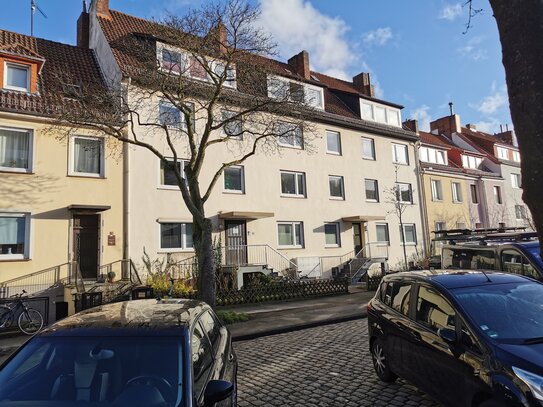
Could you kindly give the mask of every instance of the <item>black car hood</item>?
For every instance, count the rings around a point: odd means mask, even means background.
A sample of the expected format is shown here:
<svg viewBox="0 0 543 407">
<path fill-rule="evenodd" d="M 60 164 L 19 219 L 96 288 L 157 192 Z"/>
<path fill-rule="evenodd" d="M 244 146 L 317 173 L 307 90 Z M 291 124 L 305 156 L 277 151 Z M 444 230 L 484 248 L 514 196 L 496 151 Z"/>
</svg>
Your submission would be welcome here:
<svg viewBox="0 0 543 407">
<path fill-rule="evenodd" d="M 503 362 L 527 371 L 543 376 L 543 343 L 533 344 L 505 344 L 503 343 L 496 346 L 501 354 L 499 359 Z"/>
</svg>

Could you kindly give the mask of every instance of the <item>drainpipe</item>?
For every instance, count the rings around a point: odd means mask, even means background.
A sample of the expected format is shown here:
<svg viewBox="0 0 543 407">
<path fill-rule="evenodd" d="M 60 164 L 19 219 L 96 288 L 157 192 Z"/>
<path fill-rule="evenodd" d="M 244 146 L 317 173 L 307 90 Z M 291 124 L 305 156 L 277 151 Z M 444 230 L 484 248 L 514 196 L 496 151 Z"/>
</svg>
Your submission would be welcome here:
<svg viewBox="0 0 543 407">
<path fill-rule="evenodd" d="M 122 149 L 123 151 L 123 259 L 130 259 L 130 183 L 130 149 L 128 143 L 123 143 Z M 124 91 L 127 98 L 128 96 L 128 88 L 131 82 L 131 78 L 129 78 Z"/>
<path fill-rule="evenodd" d="M 429 253 L 428 249 L 431 236 L 428 221 L 428 216 L 426 203 L 425 198 L 426 194 L 423 179 L 423 170 L 420 165 L 419 154 L 420 145 L 420 141 L 415 143 L 415 157 L 417 182 L 419 203 L 420 203 L 421 224 L 423 231 L 423 253 L 426 258 Z"/>
<path fill-rule="evenodd" d="M 487 195 L 484 181 L 483 180 L 482 176 L 478 176 L 478 183 L 479 189 L 481 192 L 481 202 L 479 203 L 480 207 L 482 210 L 482 214 L 483 227 L 488 228 L 490 228 L 490 223 L 488 210 L 489 208 L 489 203 L 487 199 Z"/>
</svg>

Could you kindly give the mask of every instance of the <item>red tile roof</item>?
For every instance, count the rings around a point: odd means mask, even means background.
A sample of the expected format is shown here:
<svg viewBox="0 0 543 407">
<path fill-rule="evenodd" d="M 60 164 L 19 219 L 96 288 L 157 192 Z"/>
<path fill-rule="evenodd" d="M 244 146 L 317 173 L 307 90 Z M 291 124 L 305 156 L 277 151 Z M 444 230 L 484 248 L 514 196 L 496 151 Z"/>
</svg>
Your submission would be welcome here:
<svg viewBox="0 0 543 407">
<path fill-rule="evenodd" d="M 449 149 L 453 147 L 455 147 L 454 144 L 445 137 L 440 135 L 437 135 L 430 133 L 419 131 L 419 135 L 422 143 L 425 144 L 429 144 Z"/>
<path fill-rule="evenodd" d="M 0 110 L 41 115 L 48 115 L 56 109 L 60 109 L 67 103 L 73 103 L 60 96 L 59 88 L 63 80 L 68 84 L 91 86 L 104 86 L 100 70 L 94 55 L 93 51 L 68 45 L 3 30 L 0 30 L 0 48 L 7 49 L 9 53 L 34 58 L 39 58 L 45 60 L 42 70 L 38 77 L 38 92 L 34 94 L 9 90 L 0 89 Z"/>
</svg>

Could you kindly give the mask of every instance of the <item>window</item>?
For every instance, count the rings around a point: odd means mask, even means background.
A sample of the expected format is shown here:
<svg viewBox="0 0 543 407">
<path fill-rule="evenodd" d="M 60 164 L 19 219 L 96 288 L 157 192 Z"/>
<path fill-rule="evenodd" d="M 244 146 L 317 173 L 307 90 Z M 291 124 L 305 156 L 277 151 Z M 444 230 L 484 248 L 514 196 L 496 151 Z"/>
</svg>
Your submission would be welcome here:
<svg viewBox="0 0 543 407">
<path fill-rule="evenodd" d="M 207 379 L 210 375 L 213 365 L 212 347 L 205 332 L 205 330 L 198 322 L 194 327 L 191 337 L 191 349 L 192 359 L 193 377 L 194 385 L 193 390 L 197 400 L 204 389 Z"/>
<path fill-rule="evenodd" d="M 363 136 L 362 141 L 362 156 L 364 159 L 375 160 L 375 155 L 374 140 L 369 138 L 364 138 Z"/>
<path fill-rule="evenodd" d="M 461 184 L 456 182 L 452 182 L 452 192 L 453 202 L 455 203 L 459 203 L 463 202 Z"/>
<path fill-rule="evenodd" d="M 456 228 L 459 229 L 466 229 L 466 223 L 464 222 L 456 222 Z"/>
<path fill-rule="evenodd" d="M 30 215 L 25 213 L 0 213 L 0 260 L 9 260 L 24 259 L 29 257 L 29 229 Z"/>
<path fill-rule="evenodd" d="M 497 204 L 502 204 L 501 188 L 498 186 L 494 186 L 493 189 L 495 200 Z"/>
<path fill-rule="evenodd" d="M 509 174 L 511 175 L 511 179 L 512 187 L 516 189 L 521 188 L 521 175 L 519 174 Z"/>
<path fill-rule="evenodd" d="M 299 82 L 276 76 L 270 76 L 268 79 L 268 97 L 276 99 L 293 101 L 291 102 L 303 103 L 309 106 L 320 109 L 324 109 L 323 89 L 319 87 Z"/>
<path fill-rule="evenodd" d="M 472 156 L 462 155 L 462 163 L 465 168 L 478 169 L 482 162 L 482 160 L 480 157 L 476 157 Z"/>
<path fill-rule="evenodd" d="M 376 241 L 380 243 L 382 245 L 389 245 L 390 241 L 389 236 L 388 224 L 386 223 L 380 223 L 376 224 Z"/>
<path fill-rule="evenodd" d="M 524 205 L 515 205 L 515 215 L 517 220 L 523 220 L 527 219 L 526 209 Z"/>
<path fill-rule="evenodd" d="M 244 170 L 243 166 L 232 166 L 224 169 L 224 187 L 225 191 L 234 192 L 244 193 Z"/>
<path fill-rule="evenodd" d="M 475 184 L 471 184 L 470 186 L 471 198 L 473 204 L 478 204 L 479 202 L 478 198 L 477 187 Z"/>
<path fill-rule="evenodd" d="M 293 172 L 281 171 L 281 193 L 284 195 L 290 195 L 298 197 L 306 197 L 305 178 L 305 173 L 297 172 Z"/>
<path fill-rule="evenodd" d="M 227 122 L 223 126 L 223 133 L 224 135 L 234 139 L 239 139 L 239 140 L 243 139 L 243 127 L 242 122 L 240 118 L 232 119 L 237 113 L 232 111 L 222 110 L 221 113 L 222 118 L 222 122 Z"/>
<path fill-rule="evenodd" d="M 510 159 L 509 158 L 508 149 L 501 147 L 497 147 L 497 152 L 498 158 L 506 160 Z"/>
<path fill-rule="evenodd" d="M 28 66 L 9 63 L 6 62 L 5 67 L 4 87 L 7 89 L 28 92 L 30 91 L 30 67 Z"/>
<path fill-rule="evenodd" d="M 377 202 L 379 202 L 378 180 L 369 179 L 365 179 L 365 187 L 366 201 Z"/>
<path fill-rule="evenodd" d="M 447 230 L 446 229 L 446 222 L 440 221 L 436 221 L 435 224 L 435 231 Z"/>
<path fill-rule="evenodd" d="M 323 90 L 318 87 L 313 87 L 309 85 L 305 84 L 304 87 L 304 102 L 308 105 L 320 109 L 324 109 L 323 96 Z"/>
<path fill-rule="evenodd" d="M 417 300 L 416 317 L 416 321 L 437 333 L 438 329 L 445 328 L 455 330 L 456 318 L 456 314 L 453 308 L 439 292 L 432 288 L 420 285 Z"/>
<path fill-rule="evenodd" d="M 178 187 L 177 181 L 173 167 L 173 159 L 167 159 L 169 166 L 160 159 L 160 186 L 173 186 Z M 186 179 L 185 173 L 185 169 L 188 164 L 188 160 L 178 160 L 177 164 L 177 168 L 182 178 Z"/>
<path fill-rule="evenodd" d="M 285 248 L 289 247 L 294 248 L 303 248 L 303 222 L 278 222 L 278 243 L 280 248 Z"/>
<path fill-rule="evenodd" d="M 412 192 L 411 184 L 407 183 L 396 183 L 396 198 L 398 202 L 411 204 L 413 203 Z"/>
<path fill-rule="evenodd" d="M 420 152 L 420 160 L 424 162 L 446 165 L 446 152 L 441 150 L 437 150 L 433 148 L 425 147 L 421 147 Z"/>
<path fill-rule="evenodd" d="M 439 180 L 431 180 L 431 186 L 432 200 L 437 201 L 442 201 L 443 199 L 442 188 L 441 181 Z"/>
<path fill-rule="evenodd" d="M 395 310 L 401 313 L 407 317 L 409 313 L 409 306 L 411 291 L 411 284 L 409 283 L 394 281 L 392 285 L 390 296 L 390 306 Z"/>
<path fill-rule="evenodd" d="M 517 151 L 513 151 L 513 161 L 518 162 L 520 162 L 520 153 Z"/>
<path fill-rule="evenodd" d="M 6 128 L 0 128 L 0 170 L 7 171 L 28 172 L 32 172 L 32 151 L 33 135 L 31 131 L 18 129 Z"/>
<path fill-rule="evenodd" d="M 160 224 L 160 248 L 166 251 L 172 251 L 192 249 L 193 248 L 192 227 L 192 223 L 169 223 L 165 222 Z"/>
<path fill-rule="evenodd" d="M 167 71 L 177 73 L 181 73 L 186 69 L 184 56 L 181 53 L 170 50 L 164 49 L 162 51 L 162 68 Z"/>
<path fill-rule="evenodd" d="M 341 155 L 341 145 L 340 132 L 328 131 L 326 132 L 327 140 L 327 152 L 331 154 Z"/>
<path fill-rule="evenodd" d="M 212 71 L 218 81 L 223 80 L 224 85 L 232 88 L 236 88 L 236 70 L 232 67 L 227 68 L 225 64 L 215 60 L 212 64 Z"/>
<path fill-rule="evenodd" d="M 409 164 L 407 147 L 406 145 L 398 144 L 392 144 L 393 163 L 401 164 L 403 165 L 407 165 Z"/>
<path fill-rule="evenodd" d="M 387 106 L 376 103 L 373 103 L 366 100 L 361 100 L 360 103 L 361 118 L 363 119 L 399 127 L 401 126 L 400 110 Z"/>
<path fill-rule="evenodd" d="M 400 225 L 400 231 L 401 239 L 402 243 L 405 243 L 405 245 L 416 245 L 417 241 L 416 238 L 416 234 L 415 225 L 413 224 L 403 224 L 403 230 L 402 232 L 402 227 Z"/>
<path fill-rule="evenodd" d="M 280 146 L 296 148 L 301 149 L 303 148 L 303 134 L 301 128 L 291 123 L 279 122 L 277 124 L 276 131 L 278 135 L 278 142 Z"/>
<path fill-rule="evenodd" d="M 181 111 L 171 104 L 165 101 L 159 101 L 159 122 L 161 125 L 165 125 L 169 127 L 187 129 L 186 123 L 186 119 L 185 115 Z M 188 109 L 192 112 L 194 112 L 194 105 L 191 103 L 186 103 Z M 195 125 L 195 121 L 193 116 L 193 125 L 192 127 L 194 131 Z"/>
<path fill-rule="evenodd" d="M 330 197 L 336 199 L 344 199 L 345 197 L 344 192 L 344 188 L 343 177 L 341 176 L 329 176 L 329 181 Z"/>
<path fill-rule="evenodd" d="M 72 159 L 70 172 L 70 175 L 75 175 L 96 177 L 100 177 L 104 176 L 104 138 L 76 136 L 71 138 L 71 148 L 70 148 Z"/>
<path fill-rule="evenodd" d="M 340 243 L 339 224 L 337 223 L 325 223 L 324 227 L 325 233 L 325 243 L 326 247 L 340 247 Z"/>
<path fill-rule="evenodd" d="M 541 276 L 539 274 L 530 263 L 522 254 L 515 250 L 507 249 L 509 250 L 503 250 L 501 254 L 502 264 L 502 268 L 504 272 L 517 274 L 524 275 L 537 280 L 541 280 Z"/>
</svg>

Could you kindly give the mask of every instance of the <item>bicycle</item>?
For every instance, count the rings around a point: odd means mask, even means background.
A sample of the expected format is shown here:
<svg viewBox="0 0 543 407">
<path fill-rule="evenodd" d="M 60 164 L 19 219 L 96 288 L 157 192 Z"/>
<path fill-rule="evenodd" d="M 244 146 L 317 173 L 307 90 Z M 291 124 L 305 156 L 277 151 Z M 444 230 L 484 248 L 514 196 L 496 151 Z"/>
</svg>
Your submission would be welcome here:
<svg viewBox="0 0 543 407">
<path fill-rule="evenodd" d="M 22 309 L 17 319 L 17 324 L 20 331 L 28 335 L 33 335 L 42 329 L 44 322 L 42 314 L 37 310 L 28 307 L 21 297 L 27 292 L 23 289 L 21 294 L 16 294 L 9 298 L 14 298 L 14 302 L 8 305 L 0 305 L 0 329 L 8 329 L 12 324 L 17 312 Z"/>
</svg>

